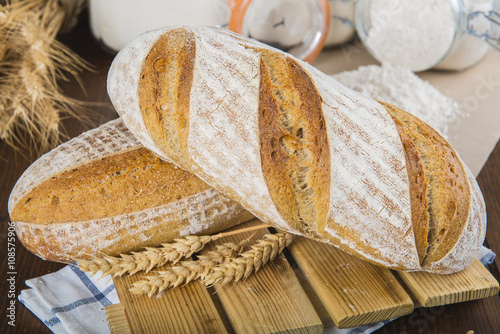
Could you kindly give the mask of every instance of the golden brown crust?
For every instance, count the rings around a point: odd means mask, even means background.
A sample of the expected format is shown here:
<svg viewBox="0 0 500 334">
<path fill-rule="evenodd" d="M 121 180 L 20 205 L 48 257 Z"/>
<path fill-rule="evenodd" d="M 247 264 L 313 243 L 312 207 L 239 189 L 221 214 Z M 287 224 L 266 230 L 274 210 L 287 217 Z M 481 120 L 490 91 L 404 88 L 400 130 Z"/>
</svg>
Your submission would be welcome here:
<svg viewBox="0 0 500 334">
<path fill-rule="evenodd" d="M 159 138 L 157 144 L 171 157 L 181 165 L 186 165 L 184 160 L 187 156 L 187 140 L 189 128 L 189 111 L 190 95 L 193 77 L 193 71 L 195 56 L 195 44 L 193 34 L 187 30 L 179 28 L 170 30 L 153 45 L 142 67 L 138 92 L 140 109 L 145 123 L 154 138 Z"/>
<path fill-rule="evenodd" d="M 297 231 L 308 231 L 316 235 L 324 230 L 328 211 L 329 199 L 330 157 L 328 150 L 323 148 L 327 146 L 327 137 L 321 105 L 322 99 L 308 75 L 295 61 L 280 54 L 266 50 L 259 50 L 261 55 L 259 107 L 259 129 L 262 169 L 272 199 L 284 219 Z"/>
<path fill-rule="evenodd" d="M 182 236 L 197 234 L 210 235 L 254 218 L 251 214 L 236 203 L 227 199 L 219 193 L 212 190 L 197 194 L 203 197 L 181 205 L 167 214 L 158 214 L 151 220 L 143 219 L 139 213 L 133 220 L 131 217 L 100 220 L 84 221 L 60 224 L 41 224 L 16 222 L 16 234 L 23 245 L 32 253 L 46 260 L 61 262 L 72 262 L 78 259 L 83 259 L 104 254 L 116 256 L 121 253 L 127 253 L 140 250 L 146 247 L 156 247 Z"/>
<path fill-rule="evenodd" d="M 427 190 L 429 223 L 428 242 L 427 254 L 422 262 L 423 266 L 440 260 L 453 249 L 463 234 L 467 224 L 470 208 L 471 192 L 467 177 L 467 173 L 455 150 L 439 133 L 427 124 L 410 114 L 396 107 L 384 104 L 391 114 L 403 124 L 408 133 L 412 137 L 421 159 L 423 165 Z"/>
<path fill-rule="evenodd" d="M 100 219 L 135 212 L 168 204 L 209 189 L 208 185 L 196 177 L 173 165 L 161 160 L 148 150 L 142 147 L 134 149 L 87 163 L 54 175 L 36 186 L 20 200 L 11 213 L 11 219 L 15 221 L 40 224 L 48 224 L 92 220 Z"/>
<path fill-rule="evenodd" d="M 427 193 L 424 171 L 421 159 L 412 138 L 403 124 L 398 118 L 394 116 L 395 112 L 393 112 L 394 107 L 381 102 L 381 103 L 391 115 L 395 123 L 403 144 L 405 150 L 406 162 L 409 178 L 409 183 L 411 204 L 413 231 L 415 238 L 418 255 L 421 263 L 426 256 L 428 244 L 429 218 L 427 211 L 428 200 L 426 194 Z"/>
</svg>

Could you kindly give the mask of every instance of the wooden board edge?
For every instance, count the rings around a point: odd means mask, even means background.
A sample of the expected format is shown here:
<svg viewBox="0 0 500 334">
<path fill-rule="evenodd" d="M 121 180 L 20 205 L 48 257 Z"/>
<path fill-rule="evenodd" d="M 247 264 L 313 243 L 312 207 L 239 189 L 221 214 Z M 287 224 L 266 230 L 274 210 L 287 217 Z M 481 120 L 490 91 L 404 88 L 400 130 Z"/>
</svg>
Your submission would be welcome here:
<svg viewBox="0 0 500 334">
<path fill-rule="evenodd" d="M 132 333 L 129 326 L 125 311 L 123 305 L 118 303 L 119 304 L 113 304 L 105 307 L 105 314 L 108 326 L 111 334 L 130 334 Z"/>
<path fill-rule="evenodd" d="M 309 284 L 330 316 L 334 324 L 339 328 L 350 328 L 374 323 L 391 319 L 412 313 L 414 309 L 414 305 L 413 301 L 396 277 L 389 269 L 378 267 L 361 260 L 338 249 L 333 246 L 328 245 L 304 238 L 299 238 L 299 242 L 294 241 L 288 248 L 293 258 Z M 325 285 L 321 280 L 325 273 L 317 274 L 313 268 L 314 264 L 309 262 L 310 254 L 317 254 L 317 252 L 325 251 L 323 247 L 332 247 L 328 249 L 329 257 L 336 258 L 341 262 L 347 257 L 358 266 L 364 266 L 372 271 L 374 270 L 386 278 L 382 280 L 386 286 L 390 280 L 393 288 L 397 290 L 396 295 L 400 296 L 400 304 L 387 307 L 383 309 L 375 308 L 366 312 L 355 314 L 349 311 L 338 311 L 338 308 L 332 306 L 331 302 L 321 291 Z M 337 292 L 342 300 L 350 300 L 353 296 L 348 293 L 337 289 Z M 343 276 L 342 270 L 338 270 L 336 274 L 337 277 L 335 281 L 341 281 Z M 348 265 L 344 268 L 352 267 Z M 330 287 L 325 290 L 332 289 Z M 308 249 L 311 247 L 315 249 Z"/>
<path fill-rule="evenodd" d="M 171 290 L 164 291 L 158 296 L 148 297 L 144 295 L 133 295 L 128 291 L 133 282 L 140 280 L 146 275 L 154 275 L 154 271 L 147 274 L 117 277 L 113 278 L 119 301 L 123 305 L 131 333 L 183 332 L 216 333 L 229 333 L 220 316 L 206 287 L 200 281 L 194 281 Z M 156 268 L 160 270 L 166 270 L 170 266 Z"/>
<path fill-rule="evenodd" d="M 460 272 L 454 274 L 446 275 L 435 274 L 423 272 L 396 272 L 414 297 L 422 307 L 433 307 L 452 304 L 469 301 L 491 297 L 497 295 L 500 289 L 498 282 L 492 274 L 476 259 L 469 267 Z M 458 282 L 463 282 L 463 284 L 477 284 L 471 289 L 460 289 L 461 284 Z M 431 289 L 435 286 L 440 286 L 440 291 L 436 294 L 432 295 Z"/>
</svg>

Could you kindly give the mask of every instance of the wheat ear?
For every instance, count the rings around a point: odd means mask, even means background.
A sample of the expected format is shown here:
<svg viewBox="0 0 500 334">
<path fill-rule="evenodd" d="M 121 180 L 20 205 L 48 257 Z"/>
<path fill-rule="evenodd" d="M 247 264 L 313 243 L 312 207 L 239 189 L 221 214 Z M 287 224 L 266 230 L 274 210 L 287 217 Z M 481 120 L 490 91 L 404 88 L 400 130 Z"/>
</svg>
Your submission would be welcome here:
<svg viewBox="0 0 500 334">
<path fill-rule="evenodd" d="M 235 283 L 241 280 L 249 277 L 251 273 L 258 271 L 261 267 L 274 259 L 279 254 L 292 242 L 292 236 L 289 234 L 277 233 L 279 234 L 267 234 L 255 245 L 251 246 L 251 249 L 239 255 L 238 257 L 230 259 L 230 262 L 219 264 L 211 269 L 210 273 L 202 278 L 203 283 L 207 286 L 212 286 L 215 284 L 224 285 L 231 282 Z"/>
<path fill-rule="evenodd" d="M 214 235 L 196 236 L 192 235 L 176 239 L 173 243 L 164 244 L 159 248 L 147 247 L 143 252 L 133 252 L 130 254 L 122 254 L 115 256 L 104 255 L 100 257 L 94 257 L 89 260 L 78 260 L 78 267 L 83 271 L 89 272 L 94 275 L 101 270 L 103 276 L 111 275 L 113 277 L 118 277 L 127 273 L 132 275 L 140 271 L 150 272 L 153 268 L 162 266 L 168 263 L 175 264 L 184 258 L 189 257 L 203 249 L 207 243 L 231 235 L 268 227 L 267 223 L 243 229 L 239 229 L 229 232 L 219 233 Z"/>
<path fill-rule="evenodd" d="M 219 264 L 223 263 L 227 263 L 242 252 L 244 245 L 248 242 L 250 238 L 246 238 L 238 244 L 231 242 L 226 243 L 222 245 L 217 245 L 215 251 L 210 251 L 205 255 L 198 255 L 198 260 L 182 261 L 177 265 L 163 271 L 158 271 L 152 276 L 146 276 L 144 280 L 135 282 L 129 290 L 133 294 L 146 294 L 150 297 L 156 294 L 160 294 L 167 289 L 172 289 L 182 284 L 187 284 L 192 281 L 204 277 L 209 274 L 210 270 Z"/>
<path fill-rule="evenodd" d="M 90 70 L 90 65 L 57 40 L 56 37 L 69 13 L 76 13 L 83 5 L 83 0 L 73 1 L 71 5 L 69 0 L 64 5 L 57 0 L 11 0 L 0 6 L 0 92 L 0 140 L 17 149 L 28 148 L 40 149 L 37 153 L 42 153 L 60 143 L 64 138 L 65 132 L 62 126 L 62 119 L 72 116 L 87 124 L 88 117 L 83 103 L 64 95 L 58 83 L 73 77 L 82 84 L 78 76 L 82 69 Z"/>
<path fill-rule="evenodd" d="M 139 252 L 133 252 L 130 254 L 120 254 L 118 257 L 105 255 L 101 257 L 95 257 L 90 260 L 82 260 L 78 261 L 79 267 L 82 271 L 90 272 L 94 275 L 101 270 L 104 276 L 110 275 L 113 277 L 121 276 L 128 272 L 131 276 L 140 271 L 150 271 L 153 267 L 161 266 L 169 262 L 176 263 L 183 258 L 188 257 L 204 248 L 205 244 L 212 241 L 212 236 L 186 236 L 186 237 L 175 239 L 174 243 L 163 244 L 160 248 L 147 247 L 145 251 Z"/>
<path fill-rule="evenodd" d="M 183 261 L 177 266 L 165 271 L 161 271 L 152 276 L 145 277 L 145 280 L 135 282 L 129 290 L 133 294 L 145 294 L 151 297 L 155 294 L 159 296 L 165 289 L 172 289 L 182 284 L 186 284 L 193 280 L 199 279 L 207 286 L 211 286 L 215 284 L 223 285 L 231 282 L 235 283 L 242 279 L 248 278 L 252 273 L 257 271 L 264 265 L 271 261 L 279 254 L 292 242 L 292 235 L 279 233 L 277 234 L 267 234 L 247 251 L 239 254 L 236 258 L 234 250 L 228 249 L 228 253 L 225 256 L 221 251 L 224 247 L 214 252 L 210 252 L 206 255 L 200 255 L 197 261 Z M 251 238 L 248 238 L 243 241 L 246 242 Z"/>
</svg>

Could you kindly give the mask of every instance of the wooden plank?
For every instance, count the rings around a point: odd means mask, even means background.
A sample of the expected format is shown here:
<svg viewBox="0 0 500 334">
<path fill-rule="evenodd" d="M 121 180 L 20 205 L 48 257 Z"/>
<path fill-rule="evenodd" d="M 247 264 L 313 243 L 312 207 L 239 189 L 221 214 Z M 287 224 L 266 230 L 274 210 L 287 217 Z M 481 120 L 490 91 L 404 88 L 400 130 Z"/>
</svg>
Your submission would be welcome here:
<svg viewBox="0 0 500 334">
<path fill-rule="evenodd" d="M 227 331 L 207 290 L 201 283 L 197 281 L 165 292 L 159 297 L 150 298 L 145 295 L 133 295 L 128 291 L 132 283 L 144 279 L 144 275 L 139 274 L 113 279 L 120 302 L 125 310 L 130 329 L 132 333 L 227 333 Z M 168 267 L 158 268 L 162 270 Z"/>
<path fill-rule="evenodd" d="M 340 328 L 349 328 L 402 316 L 410 313 L 414 310 L 414 305 L 411 299 L 397 280 L 390 270 L 373 265 L 348 254 L 332 246 L 317 242 L 301 237 L 295 237 L 293 243 L 288 247 L 295 260 L 332 318 L 336 326 Z"/>
<path fill-rule="evenodd" d="M 331 327 L 335 325 L 330 315 L 322 303 L 319 297 L 314 290 L 306 278 L 304 274 L 297 265 L 292 265 L 294 272 L 300 283 L 302 287 L 306 293 L 314 308 L 321 320 L 325 328 Z"/>
<path fill-rule="evenodd" d="M 122 304 L 115 304 L 105 307 L 105 313 L 107 321 L 111 334 L 131 334 L 130 328 L 126 316 L 125 311 Z"/>
<path fill-rule="evenodd" d="M 258 272 L 251 275 L 246 281 L 222 287 L 215 285 L 216 291 L 236 333 L 323 333 L 323 325 L 315 310 L 285 257 L 282 253 L 275 260 L 261 268 Z M 251 232 L 220 239 L 217 243 L 221 244 L 230 241 L 237 242 L 250 236 Z M 253 240 L 257 240 L 269 231 L 265 229 L 258 231 Z M 242 228 L 262 223 L 256 220 L 237 227 Z"/>
<path fill-rule="evenodd" d="M 401 278 L 421 305 L 425 307 L 431 307 L 484 298 L 496 295 L 499 291 L 499 284 L 490 272 L 476 259 L 468 268 L 458 273 L 447 275 L 443 275 L 420 272 L 397 272 Z"/>
</svg>

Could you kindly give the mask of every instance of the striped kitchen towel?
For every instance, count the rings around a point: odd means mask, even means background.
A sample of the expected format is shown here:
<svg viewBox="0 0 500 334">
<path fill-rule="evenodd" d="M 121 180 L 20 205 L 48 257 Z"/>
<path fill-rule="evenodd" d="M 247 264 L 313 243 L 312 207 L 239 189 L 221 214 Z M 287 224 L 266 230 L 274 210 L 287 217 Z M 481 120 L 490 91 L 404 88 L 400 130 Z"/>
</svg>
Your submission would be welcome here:
<svg viewBox="0 0 500 334">
<path fill-rule="evenodd" d="M 39 318 L 53 333 L 109 333 L 104 308 L 109 305 L 119 302 L 112 280 L 108 277 L 100 278 L 100 274 L 90 277 L 89 273 L 85 273 L 72 265 L 68 265 L 59 271 L 26 281 L 26 285 L 32 289 L 23 290 L 19 296 L 19 300 Z"/>
<path fill-rule="evenodd" d="M 92 277 L 73 266 L 69 265 L 58 271 L 38 278 L 27 280 L 26 285 L 31 289 L 23 290 L 19 296 L 19 300 L 39 318 L 53 333 L 61 334 L 66 333 L 109 333 L 104 310 L 106 306 L 119 302 L 115 289 L 109 276 L 101 278 L 100 272 Z M 325 328 L 325 334 L 366 334 L 371 333 L 380 328 L 391 320 L 376 323 L 355 328 L 339 330 L 335 327 Z M 491 250 L 483 247 L 477 256 L 484 265 L 494 262 L 495 255 Z"/>
</svg>

